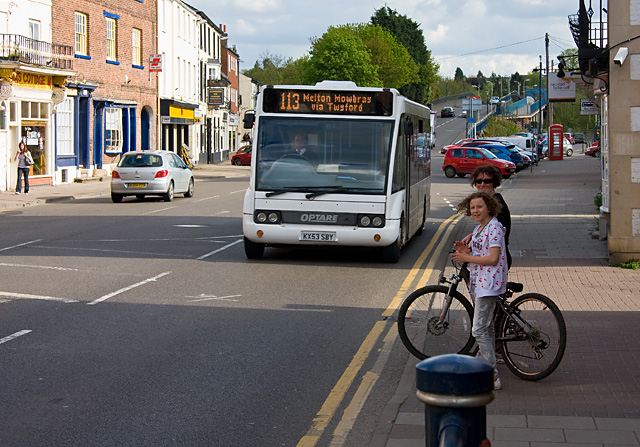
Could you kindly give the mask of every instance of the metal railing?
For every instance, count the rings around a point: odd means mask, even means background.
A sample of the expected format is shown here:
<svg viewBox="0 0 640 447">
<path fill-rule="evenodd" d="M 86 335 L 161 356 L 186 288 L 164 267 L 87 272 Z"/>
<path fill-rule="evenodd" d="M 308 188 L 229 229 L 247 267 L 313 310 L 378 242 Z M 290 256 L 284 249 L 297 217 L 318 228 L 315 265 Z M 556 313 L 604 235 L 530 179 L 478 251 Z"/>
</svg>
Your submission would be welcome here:
<svg viewBox="0 0 640 447">
<path fill-rule="evenodd" d="M 47 67 L 72 70 L 73 66 L 74 48 L 70 46 L 49 43 L 32 39 L 24 36 L 12 34 L 0 34 L 0 61 L 4 60 L 36 65 Z"/>
</svg>

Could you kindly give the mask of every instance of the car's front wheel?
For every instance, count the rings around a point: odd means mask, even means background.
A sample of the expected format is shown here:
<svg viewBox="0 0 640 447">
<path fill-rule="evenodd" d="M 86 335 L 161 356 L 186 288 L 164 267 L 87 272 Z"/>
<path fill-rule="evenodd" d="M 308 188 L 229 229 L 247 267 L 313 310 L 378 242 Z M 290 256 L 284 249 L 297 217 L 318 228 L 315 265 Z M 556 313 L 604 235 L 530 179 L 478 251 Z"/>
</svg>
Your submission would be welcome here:
<svg viewBox="0 0 640 447">
<path fill-rule="evenodd" d="M 186 192 L 184 193 L 184 197 L 188 198 L 193 197 L 194 193 L 194 180 L 192 177 L 189 182 L 188 188 Z"/>
<path fill-rule="evenodd" d="M 164 195 L 163 193 L 163 198 L 165 202 L 170 202 L 173 200 L 174 194 L 174 186 L 173 182 L 170 182 L 167 192 Z"/>
</svg>

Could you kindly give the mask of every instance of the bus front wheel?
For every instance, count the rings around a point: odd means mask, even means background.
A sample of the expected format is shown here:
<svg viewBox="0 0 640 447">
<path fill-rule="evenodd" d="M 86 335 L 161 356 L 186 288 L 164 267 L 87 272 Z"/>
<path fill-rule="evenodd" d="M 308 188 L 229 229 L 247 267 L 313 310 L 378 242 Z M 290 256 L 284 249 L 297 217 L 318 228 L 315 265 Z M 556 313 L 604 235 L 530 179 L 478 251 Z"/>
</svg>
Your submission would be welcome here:
<svg viewBox="0 0 640 447">
<path fill-rule="evenodd" d="M 251 241 L 245 237 L 244 240 L 244 244 L 245 254 L 248 259 L 261 259 L 264 253 L 265 245 L 259 243 L 255 243 Z"/>
</svg>

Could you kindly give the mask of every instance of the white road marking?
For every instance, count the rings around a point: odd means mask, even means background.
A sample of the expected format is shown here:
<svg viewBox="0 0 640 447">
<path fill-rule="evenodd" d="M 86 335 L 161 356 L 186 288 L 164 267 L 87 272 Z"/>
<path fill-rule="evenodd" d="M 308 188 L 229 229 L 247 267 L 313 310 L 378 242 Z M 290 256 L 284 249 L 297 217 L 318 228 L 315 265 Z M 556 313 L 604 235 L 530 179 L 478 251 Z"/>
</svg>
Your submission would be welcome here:
<svg viewBox="0 0 640 447">
<path fill-rule="evenodd" d="M 0 263 L 0 266 L 6 267 L 27 268 L 43 269 L 63 271 L 79 271 L 79 269 L 54 266 L 48 266 L 30 265 L 18 264 Z"/>
<path fill-rule="evenodd" d="M 22 330 L 9 336 L 0 339 L 0 344 L 2 344 L 29 333 L 33 331 L 30 330 Z"/>
<path fill-rule="evenodd" d="M 146 213 L 145 213 L 142 215 L 147 215 L 157 213 L 168 210 L 172 209 L 177 208 L 177 206 L 173 206 L 171 207 L 164 208 L 162 209 L 156 210 Z"/>
<path fill-rule="evenodd" d="M 215 196 L 213 196 L 196 200 L 193 200 L 192 203 L 195 203 L 212 199 L 218 198 L 221 196 L 217 195 Z"/>
<path fill-rule="evenodd" d="M 3 248 L 0 248 L 0 252 L 27 245 L 32 244 L 38 242 L 39 242 L 43 239 L 37 239 L 39 240 L 35 240 L 12 246 Z"/>
<path fill-rule="evenodd" d="M 195 259 L 200 260 L 202 260 L 217 253 L 222 251 L 235 245 L 243 241 L 242 239 L 239 239 L 225 246 L 206 254 Z"/>
<path fill-rule="evenodd" d="M 94 305 L 104 301 L 115 296 L 150 282 L 154 282 L 158 279 L 167 275 L 171 273 L 170 271 L 168 272 L 164 272 L 156 276 L 118 290 L 109 294 L 103 296 L 91 302 L 87 303 L 87 305 Z"/>
<path fill-rule="evenodd" d="M 8 292 L 4 292 L 0 291 L 0 296 L 12 298 L 27 299 L 31 299 L 53 301 L 59 301 L 67 303 L 71 303 L 78 302 L 78 300 L 74 300 L 70 299 L 54 297 L 29 294 L 18 293 Z"/>
<path fill-rule="evenodd" d="M 231 299 L 236 297 L 240 297 L 242 295 L 235 295 L 220 297 L 218 297 L 214 295 L 207 295 L 203 293 L 199 297 L 193 296 L 188 296 L 185 298 L 195 298 L 197 299 L 189 300 L 189 302 L 197 302 L 204 301 L 213 300 L 230 301 L 237 302 L 240 300 Z"/>
<path fill-rule="evenodd" d="M 203 228 L 207 227 L 206 225 L 192 224 L 177 224 L 179 225 L 174 225 L 174 227 L 187 228 Z"/>
<path fill-rule="evenodd" d="M 120 253 L 138 255 L 151 255 L 167 257 L 182 258 L 188 258 L 191 256 L 184 255 L 164 253 L 145 252 L 139 251 L 121 250 L 103 249 L 81 248 L 64 247 L 50 246 L 37 246 L 34 248 L 49 249 L 67 250 L 78 251 L 101 252 L 110 253 Z"/>
<path fill-rule="evenodd" d="M 242 189 L 244 190 L 239 190 L 230 192 L 229 194 L 233 194 L 242 193 L 246 192 L 246 189 Z"/>
<path fill-rule="evenodd" d="M 221 211 L 214 214 L 215 215 L 228 214 L 231 212 L 229 211 Z"/>
</svg>

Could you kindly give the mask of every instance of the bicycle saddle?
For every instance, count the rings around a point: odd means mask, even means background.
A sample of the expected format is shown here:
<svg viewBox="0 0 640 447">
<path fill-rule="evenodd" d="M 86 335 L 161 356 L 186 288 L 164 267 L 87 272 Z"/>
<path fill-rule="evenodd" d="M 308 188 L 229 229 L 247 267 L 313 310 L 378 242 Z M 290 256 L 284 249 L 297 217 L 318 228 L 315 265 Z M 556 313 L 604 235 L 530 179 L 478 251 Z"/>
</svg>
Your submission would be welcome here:
<svg viewBox="0 0 640 447">
<path fill-rule="evenodd" d="M 507 282 L 506 289 L 515 293 L 519 293 L 522 292 L 523 288 L 523 284 L 521 283 L 511 282 Z"/>
</svg>

